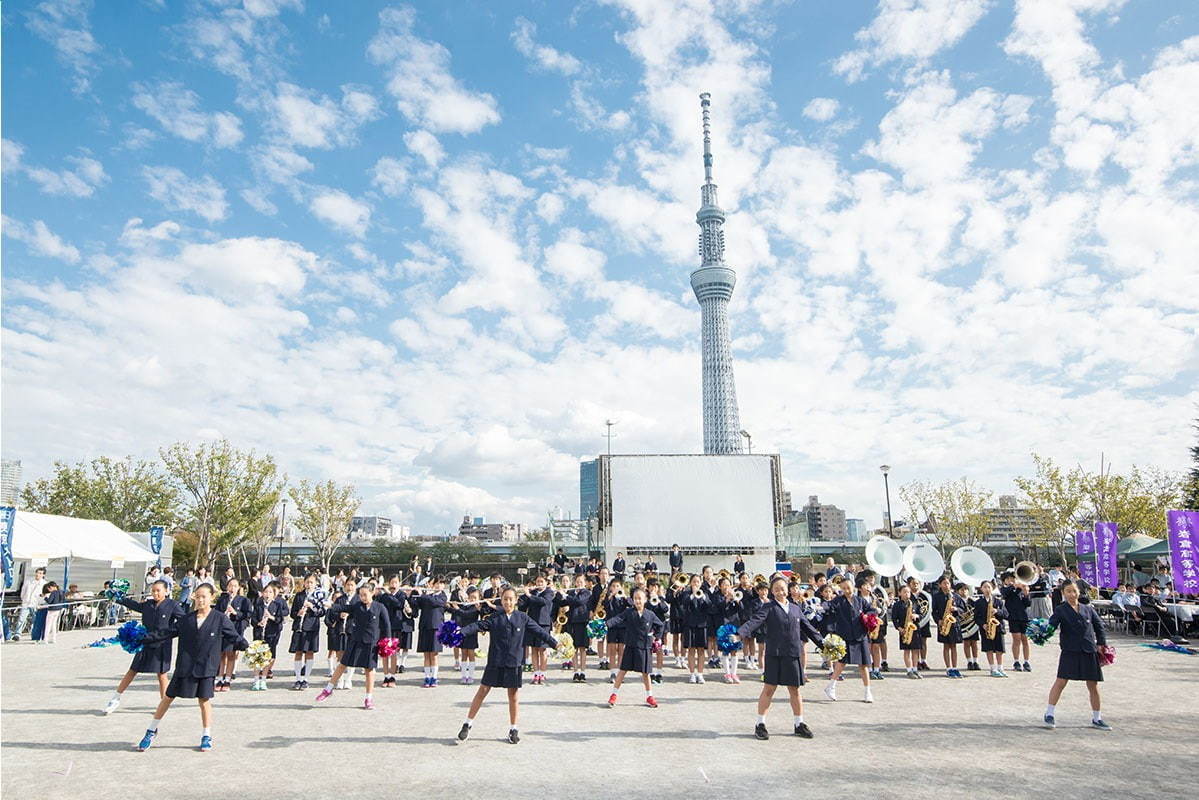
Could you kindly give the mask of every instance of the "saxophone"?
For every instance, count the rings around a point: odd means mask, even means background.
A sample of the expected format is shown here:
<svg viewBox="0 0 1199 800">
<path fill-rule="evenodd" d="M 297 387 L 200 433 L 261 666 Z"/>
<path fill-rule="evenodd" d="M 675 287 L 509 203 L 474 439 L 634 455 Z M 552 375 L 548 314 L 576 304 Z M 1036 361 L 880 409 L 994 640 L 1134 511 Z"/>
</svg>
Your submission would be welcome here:
<svg viewBox="0 0 1199 800">
<path fill-rule="evenodd" d="M 993 599 L 988 599 L 987 616 L 984 625 L 984 634 L 987 639 L 995 639 L 999 624 L 999 620 L 995 614 Z"/>
<path fill-rule="evenodd" d="M 592 615 L 592 619 L 598 619 L 602 620 L 606 618 L 606 610 L 604 606 L 608 591 L 608 585 L 605 585 L 602 590 L 597 603 L 596 608 Z"/>
<path fill-rule="evenodd" d="M 901 631 L 901 639 L 904 644 L 910 644 L 917 628 L 913 618 L 913 601 L 907 602 L 905 622 Z"/>
<path fill-rule="evenodd" d="M 946 605 L 944 611 L 940 620 L 938 629 L 941 636 L 948 636 L 957 620 L 953 613 L 953 594 L 946 594 Z"/>
</svg>

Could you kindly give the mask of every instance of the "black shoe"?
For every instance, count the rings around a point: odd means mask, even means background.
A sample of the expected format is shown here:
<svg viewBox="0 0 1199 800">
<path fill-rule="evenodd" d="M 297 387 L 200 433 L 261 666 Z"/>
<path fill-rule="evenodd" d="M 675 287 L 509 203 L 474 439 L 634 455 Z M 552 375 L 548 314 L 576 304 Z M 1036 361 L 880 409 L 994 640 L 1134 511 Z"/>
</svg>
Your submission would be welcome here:
<svg viewBox="0 0 1199 800">
<path fill-rule="evenodd" d="M 651 676 L 651 682 L 660 684 L 662 681 L 662 674 L 655 674 Z"/>
<path fill-rule="evenodd" d="M 298 680 L 294 682 L 293 687 L 291 687 L 293 691 L 301 691 L 303 687 L 301 681 Z"/>
<path fill-rule="evenodd" d="M 405 671 L 405 666 L 403 665 L 398 665 L 397 668 L 397 673 L 402 675 Z"/>
<path fill-rule="evenodd" d="M 466 741 L 469 735 L 471 727 L 470 725 L 464 723 L 461 728 L 457 735 L 457 739 L 460 741 Z"/>
<path fill-rule="evenodd" d="M 514 744 L 518 744 L 520 740 L 517 730 L 511 729 L 508 735 L 507 739 L 509 743 Z"/>
<path fill-rule="evenodd" d="M 1189 640 L 1179 635 L 1177 636 L 1170 637 L 1170 641 L 1175 644 L 1180 645 L 1185 645 L 1189 644 Z"/>
<path fill-rule="evenodd" d="M 754 730 L 755 737 L 760 740 L 766 740 L 770 738 L 765 723 L 757 723 Z"/>
<path fill-rule="evenodd" d="M 580 673 L 578 679 L 580 683 L 585 683 L 587 682 L 587 678 L 585 673 Z"/>
<path fill-rule="evenodd" d="M 586 655 L 590 656 L 594 656 L 597 655 L 597 651 L 593 648 L 588 647 L 586 651 Z"/>
<path fill-rule="evenodd" d="M 800 723 L 795 726 L 794 731 L 795 735 L 808 739 L 813 738 L 813 734 L 809 727 L 804 723 Z"/>
<path fill-rule="evenodd" d="M 884 660 L 881 663 L 881 672 L 889 672 L 890 670 L 888 662 Z"/>
<path fill-rule="evenodd" d="M 1027 661 L 1025 662 L 1024 663 L 1024 672 L 1030 672 L 1032 671 L 1031 666 Z"/>
</svg>

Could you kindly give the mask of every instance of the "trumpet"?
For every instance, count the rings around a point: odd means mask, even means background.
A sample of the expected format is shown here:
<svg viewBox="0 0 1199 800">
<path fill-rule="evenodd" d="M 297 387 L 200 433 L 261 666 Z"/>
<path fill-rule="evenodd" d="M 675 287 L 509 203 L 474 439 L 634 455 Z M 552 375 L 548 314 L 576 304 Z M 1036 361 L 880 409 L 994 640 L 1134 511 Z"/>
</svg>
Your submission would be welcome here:
<svg viewBox="0 0 1199 800">
<path fill-rule="evenodd" d="M 953 599 L 952 595 L 947 595 L 945 609 L 939 622 L 938 629 L 941 636 L 948 636 L 956 622 L 956 618 L 953 613 Z"/>
<path fill-rule="evenodd" d="M 901 639 L 904 644 L 910 644 L 917 628 L 914 620 L 913 607 L 915 602 L 909 601 L 907 604 L 905 620 L 901 633 Z"/>
<path fill-rule="evenodd" d="M 743 599 L 743 592 L 739 590 L 734 590 L 732 595 L 735 602 L 741 602 Z"/>
<path fill-rule="evenodd" d="M 722 569 L 717 573 L 720 578 L 730 578 L 732 574 L 728 569 Z"/>
<path fill-rule="evenodd" d="M 692 599 L 698 600 L 704 597 L 706 595 L 702 589 L 697 589 L 692 592 Z"/>
<path fill-rule="evenodd" d="M 682 573 L 678 573 L 675 578 L 672 585 L 676 592 L 680 592 L 686 589 L 689 582 L 689 578 Z"/>
<path fill-rule="evenodd" d="M 612 596 L 616 598 L 622 598 L 625 596 L 625 592 L 623 586 L 618 584 L 612 592 Z"/>
</svg>

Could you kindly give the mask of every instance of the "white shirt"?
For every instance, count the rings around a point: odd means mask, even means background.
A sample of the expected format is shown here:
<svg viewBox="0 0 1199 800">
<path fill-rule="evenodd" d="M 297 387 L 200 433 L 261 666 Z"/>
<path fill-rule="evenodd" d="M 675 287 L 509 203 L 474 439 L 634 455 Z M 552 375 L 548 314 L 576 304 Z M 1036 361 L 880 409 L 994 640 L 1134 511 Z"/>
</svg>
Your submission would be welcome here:
<svg viewBox="0 0 1199 800">
<path fill-rule="evenodd" d="M 260 575 L 259 579 L 260 587 L 264 588 L 268 585 L 274 580 L 274 576 L 270 572 L 265 572 Z"/>
<path fill-rule="evenodd" d="M 22 586 L 21 595 L 21 604 L 25 607 L 36 607 L 40 604 L 42 596 L 42 589 L 47 582 L 46 579 L 27 578 Z"/>
<path fill-rule="evenodd" d="M 1063 580 L 1063 573 L 1055 567 L 1048 572 L 1048 578 L 1052 586 L 1055 585 Z"/>
</svg>

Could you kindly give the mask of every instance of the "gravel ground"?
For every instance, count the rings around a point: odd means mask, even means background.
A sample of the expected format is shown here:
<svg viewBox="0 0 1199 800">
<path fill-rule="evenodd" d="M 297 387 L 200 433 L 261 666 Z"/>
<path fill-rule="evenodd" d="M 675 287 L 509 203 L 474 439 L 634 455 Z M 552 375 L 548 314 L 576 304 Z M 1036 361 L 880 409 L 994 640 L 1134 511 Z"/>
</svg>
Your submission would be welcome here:
<svg viewBox="0 0 1199 800">
<path fill-rule="evenodd" d="M 1116 728 L 1111 734 L 1090 729 L 1085 687 L 1071 685 L 1059 705 L 1056 731 L 1039 725 L 1058 650 L 1034 648 L 1034 672 L 995 680 L 982 671 L 955 682 L 934 671 L 917 682 L 895 673 L 874 687 L 875 704 L 863 704 L 857 678 L 839 683 L 839 703 L 825 700 L 820 679 L 804 687 L 806 720 L 816 734 L 813 740 L 794 738 L 784 692 L 779 693 L 768 721 L 773 737 L 765 743 L 752 738 L 758 682 L 750 675 L 741 686 L 686 684 L 685 673 L 667 666 L 665 683 L 654 688 L 661 708 L 646 708 L 639 683 L 625 686 L 616 709 L 605 706 L 610 687 L 593 668 L 589 685 L 572 684 L 568 674 L 553 669 L 549 686 L 522 689 L 520 745 L 506 744 L 507 714 L 501 691 L 488 699 L 465 746 L 453 741 L 475 688 L 459 685 L 443 656 L 440 688 L 423 690 L 421 669 L 409 667 L 399 687 L 375 692 L 377 710 L 363 711 L 361 681 L 315 708 L 315 691 L 291 692 L 289 668 L 266 692 L 250 692 L 245 678 L 215 698 L 214 751 L 199 754 L 200 719 L 194 701 L 178 700 L 166 717 L 154 748 L 144 754 L 134 751 L 158 698 L 153 677 L 138 678 L 117 712 L 105 718 L 100 711 L 130 659 L 118 648 L 80 649 L 110 631 L 62 632 L 57 645 L 4 644 L 0 688 L 0 788 L 5 796 L 96 797 L 111 793 L 166 797 L 182 791 L 255 799 L 308 792 L 354 799 L 387 790 L 504 795 L 530 792 L 592 797 L 691 796 L 780 789 L 801 796 L 858 790 L 889 798 L 937 789 L 939 797 L 1014 797 L 1036 791 L 1069 798 L 1131 790 L 1139 796 L 1180 797 L 1195 760 L 1193 717 L 1199 712 L 1199 657 L 1152 651 L 1115 636 L 1119 656 L 1102 686 L 1105 718 Z M 892 630 L 892 652 L 901 664 Z"/>
</svg>

